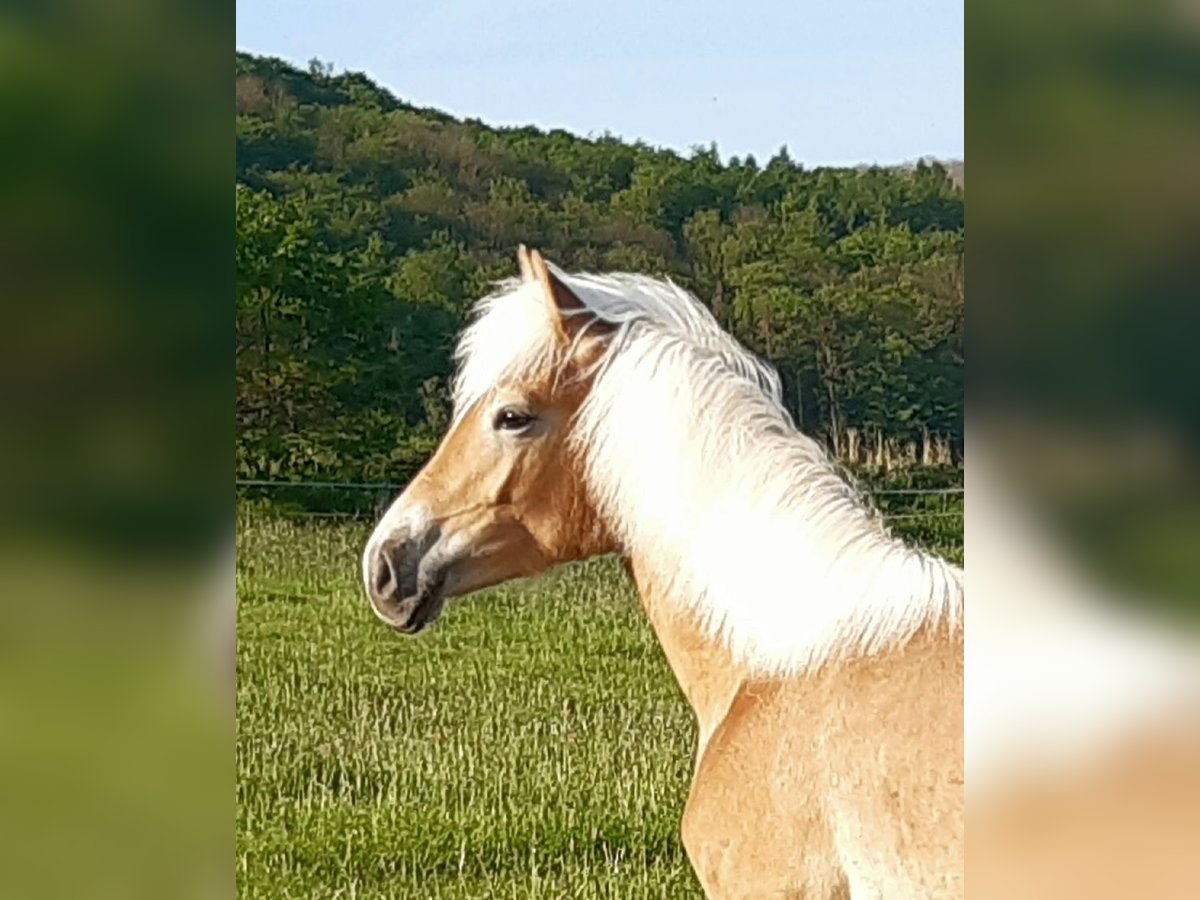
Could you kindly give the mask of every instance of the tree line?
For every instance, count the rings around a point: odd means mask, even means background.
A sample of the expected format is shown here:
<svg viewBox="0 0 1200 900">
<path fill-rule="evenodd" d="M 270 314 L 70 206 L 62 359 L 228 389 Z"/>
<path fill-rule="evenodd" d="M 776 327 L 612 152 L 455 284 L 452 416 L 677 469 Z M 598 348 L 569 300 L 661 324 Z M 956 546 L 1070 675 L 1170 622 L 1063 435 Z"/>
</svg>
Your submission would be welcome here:
<svg viewBox="0 0 1200 900">
<path fill-rule="evenodd" d="M 238 477 L 403 481 L 423 462 L 447 422 L 452 347 L 470 306 L 497 279 L 515 274 L 515 246 L 527 242 L 568 270 L 631 271 L 670 276 L 708 303 L 722 324 L 780 371 L 790 409 L 800 426 L 836 449 L 938 438 L 957 459 L 962 447 L 964 283 L 964 203 L 962 183 L 937 162 L 902 168 L 806 169 L 781 149 L 763 164 L 752 156 L 722 160 L 714 145 L 682 154 L 607 135 L 589 138 L 532 128 L 497 128 L 407 104 L 360 73 L 340 73 L 316 60 L 304 71 L 281 61 L 239 53 L 236 58 L 236 470 Z"/>
</svg>

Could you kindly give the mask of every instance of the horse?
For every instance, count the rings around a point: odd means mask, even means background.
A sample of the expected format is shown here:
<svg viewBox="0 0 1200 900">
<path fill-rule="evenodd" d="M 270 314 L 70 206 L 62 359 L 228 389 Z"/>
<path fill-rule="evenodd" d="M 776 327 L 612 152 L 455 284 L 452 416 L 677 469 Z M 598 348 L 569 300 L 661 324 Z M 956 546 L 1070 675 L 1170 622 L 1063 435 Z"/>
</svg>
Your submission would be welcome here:
<svg viewBox="0 0 1200 900">
<path fill-rule="evenodd" d="M 784 406 L 779 376 L 726 333 L 700 301 L 670 281 L 629 274 L 567 274 L 524 246 L 518 250 L 519 275 L 480 300 L 457 346 L 451 425 L 431 459 L 381 517 L 362 554 L 362 576 L 372 609 L 383 621 L 404 634 L 418 634 L 437 618 L 449 599 L 588 556 L 619 554 L 636 585 L 641 603 L 698 724 L 693 776 L 681 823 L 682 845 L 707 897 L 947 898 L 963 895 L 963 570 L 898 540 L 816 441 L 797 430 Z"/>
</svg>

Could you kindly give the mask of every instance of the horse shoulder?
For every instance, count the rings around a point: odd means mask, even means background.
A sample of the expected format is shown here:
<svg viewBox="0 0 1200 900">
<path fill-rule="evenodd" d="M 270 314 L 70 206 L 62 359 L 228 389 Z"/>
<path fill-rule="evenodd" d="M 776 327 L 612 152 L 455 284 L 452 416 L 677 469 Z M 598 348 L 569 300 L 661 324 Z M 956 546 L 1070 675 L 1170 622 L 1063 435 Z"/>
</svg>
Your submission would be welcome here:
<svg viewBox="0 0 1200 900">
<path fill-rule="evenodd" d="M 830 673 L 824 696 L 826 705 L 819 742 L 823 765 L 829 779 L 826 803 L 839 854 L 852 879 L 888 888 L 887 896 L 939 897 L 961 896 L 963 888 L 964 842 L 963 715 L 963 663 L 961 635 L 931 628 L 904 648 L 855 661 Z"/>
<path fill-rule="evenodd" d="M 816 898 L 844 898 L 850 895 L 821 802 L 826 782 L 815 754 L 796 757 L 781 767 L 779 756 L 790 720 L 784 705 L 787 696 L 779 682 L 749 680 L 742 684 L 699 759 L 683 819 L 682 836 L 689 858 L 709 898 L 800 896 Z"/>
<path fill-rule="evenodd" d="M 889 896 L 961 896 L 962 887 L 962 646 L 953 634 L 923 634 L 902 650 L 825 666 L 817 672 L 786 679 L 746 681 L 738 691 L 700 759 L 684 819 L 685 845 L 711 896 L 725 896 L 719 885 L 751 884 L 761 891 L 803 890 L 805 896 L 833 897 L 850 888 L 855 895 L 871 896 L 877 889 Z"/>
</svg>

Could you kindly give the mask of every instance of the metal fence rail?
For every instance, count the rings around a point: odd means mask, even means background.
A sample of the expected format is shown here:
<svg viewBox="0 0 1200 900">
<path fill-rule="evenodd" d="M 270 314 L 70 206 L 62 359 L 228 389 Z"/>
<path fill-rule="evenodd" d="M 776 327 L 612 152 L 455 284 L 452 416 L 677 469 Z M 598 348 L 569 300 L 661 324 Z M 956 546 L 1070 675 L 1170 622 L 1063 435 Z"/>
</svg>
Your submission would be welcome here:
<svg viewBox="0 0 1200 900">
<path fill-rule="evenodd" d="M 380 482 L 332 482 L 275 480 L 255 479 L 235 479 L 235 489 L 265 489 L 271 491 L 289 489 L 314 490 L 334 490 L 372 492 L 381 496 L 400 490 L 404 483 Z M 943 497 L 948 500 L 962 497 L 964 493 L 963 485 L 939 488 L 886 488 L 865 491 L 870 497 Z M 905 510 L 892 513 L 883 512 L 882 517 L 887 521 L 917 520 L 962 517 L 962 509 L 944 509 L 933 509 Z M 295 518 L 351 519 L 367 517 L 369 513 L 364 510 L 356 511 L 336 511 L 292 510 L 284 515 Z"/>
<path fill-rule="evenodd" d="M 376 490 L 395 489 L 403 486 L 403 483 L 377 482 L 372 483 L 354 482 L 321 482 L 239 479 L 235 479 L 235 487 L 263 487 L 274 488 L 278 487 L 299 488 L 312 488 Z"/>
<path fill-rule="evenodd" d="M 377 482 L 370 483 L 358 482 L 323 482 L 235 479 L 235 487 L 304 488 L 311 488 L 379 490 L 403 488 L 403 483 Z M 869 491 L 873 495 L 961 495 L 965 489 L 961 486 L 941 488 L 882 489 Z"/>
</svg>

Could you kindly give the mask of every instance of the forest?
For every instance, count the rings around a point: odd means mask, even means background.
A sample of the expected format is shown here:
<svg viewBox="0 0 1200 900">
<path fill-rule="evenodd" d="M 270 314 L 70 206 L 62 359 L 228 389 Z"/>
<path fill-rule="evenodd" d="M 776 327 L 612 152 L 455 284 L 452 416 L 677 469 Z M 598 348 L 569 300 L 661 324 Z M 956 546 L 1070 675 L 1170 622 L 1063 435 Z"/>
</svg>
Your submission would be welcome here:
<svg viewBox="0 0 1200 900">
<path fill-rule="evenodd" d="M 586 137 L 534 128 L 498 128 L 410 105 L 360 73 L 342 72 L 314 59 L 305 70 L 279 60 L 236 54 L 236 477 L 403 483 L 422 464 L 447 422 L 452 348 L 472 304 L 498 279 L 516 274 L 515 247 L 526 242 L 569 271 L 629 271 L 669 277 L 694 292 L 739 340 L 778 368 L 795 422 L 853 465 L 961 462 L 964 353 L 964 191 L 960 171 L 926 160 L 902 167 L 805 168 L 783 146 L 769 159 L 721 157 L 716 146 L 697 146 L 685 155 L 606 134 Z"/>
</svg>

